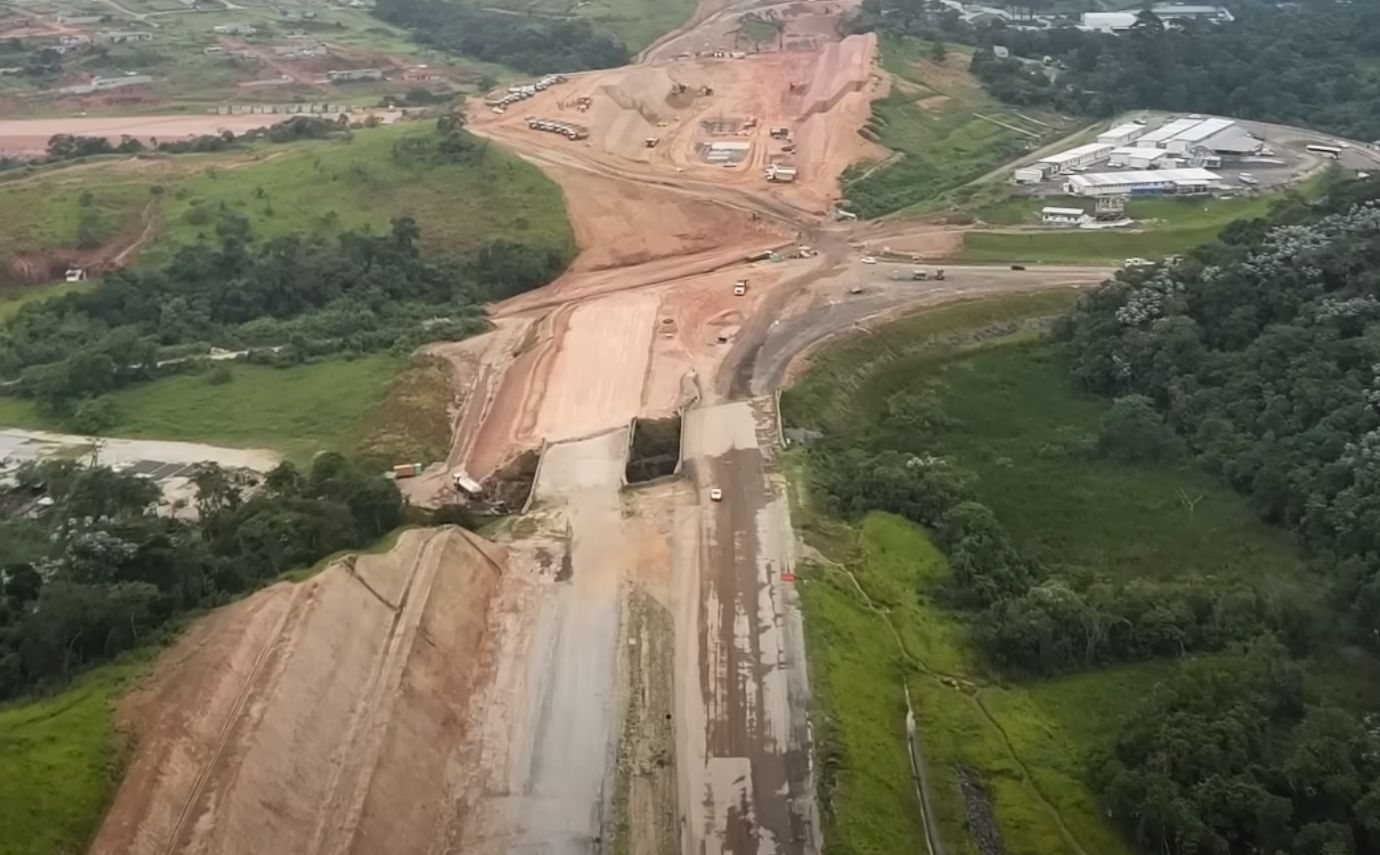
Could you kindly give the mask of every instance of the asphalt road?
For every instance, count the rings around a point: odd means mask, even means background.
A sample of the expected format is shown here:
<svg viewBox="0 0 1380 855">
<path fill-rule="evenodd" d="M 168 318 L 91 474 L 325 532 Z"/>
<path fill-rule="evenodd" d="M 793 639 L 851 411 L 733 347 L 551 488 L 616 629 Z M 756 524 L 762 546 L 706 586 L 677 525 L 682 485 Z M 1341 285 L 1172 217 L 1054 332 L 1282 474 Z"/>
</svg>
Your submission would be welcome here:
<svg viewBox="0 0 1380 855">
<path fill-rule="evenodd" d="M 677 661 L 699 665 L 677 675 L 677 733 L 682 819 L 681 852 L 687 855 L 760 855 L 815 855 L 820 849 L 820 829 L 814 792 L 808 721 L 809 693 L 800 613 L 793 584 L 782 577 L 794 568 L 793 536 L 784 484 L 775 471 L 775 422 L 768 401 L 757 399 L 689 410 L 685 423 L 686 469 L 699 494 L 695 524 L 680 529 L 678 551 L 691 554 L 682 601 L 688 605 L 676 633 Z M 712 502 L 708 494 L 715 485 L 724 491 L 722 501 Z"/>
<path fill-rule="evenodd" d="M 739 376 L 750 376 L 750 392 L 757 395 L 768 394 L 781 386 L 793 359 L 831 336 L 872 319 L 915 308 L 1001 294 L 1064 287 L 1088 287 L 1100 283 L 1112 273 L 1112 269 L 1032 265 L 1025 271 L 1015 271 L 1006 266 L 948 266 L 945 281 L 912 281 L 907 277 L 917 265 L 933 272 L 934 266 L 884 263 L 865 265 L 855 261 L 842 276 L 815 284 L 807 307 L 774 320 L 738 370 Z M 858 294 L 849 293 L 855 285 L 863 290 Z"/>
</svg>

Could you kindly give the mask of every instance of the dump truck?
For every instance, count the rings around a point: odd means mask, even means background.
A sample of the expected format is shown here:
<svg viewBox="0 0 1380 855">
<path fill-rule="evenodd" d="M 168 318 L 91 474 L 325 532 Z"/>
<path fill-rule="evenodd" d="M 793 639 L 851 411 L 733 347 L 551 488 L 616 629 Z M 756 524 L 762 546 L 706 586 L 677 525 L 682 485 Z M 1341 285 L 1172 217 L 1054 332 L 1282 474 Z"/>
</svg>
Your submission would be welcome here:
<svg viewBox="0 0 1380 855">
<path fill-rule="evenodd" d="M 735 296 L 743 296 L 747 293 L 749 281 L 745 279 L 740 279 L 735 282 L 733 292 Z"/>
<path fill-rule="evenodd" d="M 654 136 L 650 136 L 645 139 L 644 143 L 646 148 L 655 148 L 659 143 L 659 137 Z"/>
</svg>

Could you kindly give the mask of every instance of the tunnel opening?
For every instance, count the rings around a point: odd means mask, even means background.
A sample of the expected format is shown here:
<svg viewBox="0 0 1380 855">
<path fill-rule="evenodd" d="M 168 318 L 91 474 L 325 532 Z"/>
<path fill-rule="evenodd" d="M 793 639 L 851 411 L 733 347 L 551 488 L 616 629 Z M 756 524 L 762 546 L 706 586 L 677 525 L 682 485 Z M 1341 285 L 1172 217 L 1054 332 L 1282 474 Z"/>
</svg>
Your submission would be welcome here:
<svg viewBox="0 0 1380 855">
<path fill-rule="evenodd" d="M 652 419 L 644 418 L 634 418 L 625 471 L 626 481 L 630 484 L 644 483 L 679 474 L 681 467 L 681 452 L 682 418 L 678 416 Z"/>
</svg>

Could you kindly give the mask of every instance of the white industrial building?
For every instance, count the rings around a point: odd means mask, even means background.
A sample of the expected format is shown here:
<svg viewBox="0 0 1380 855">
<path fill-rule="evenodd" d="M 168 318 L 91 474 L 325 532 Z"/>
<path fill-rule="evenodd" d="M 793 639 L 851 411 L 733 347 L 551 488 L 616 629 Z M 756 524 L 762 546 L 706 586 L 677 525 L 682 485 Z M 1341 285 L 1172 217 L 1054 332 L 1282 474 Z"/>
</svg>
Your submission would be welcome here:
<svg viewBox="0 0 1380 855">
<path fill-rule="evenodd" d="M 1153 147 L 1164 148 L 1166 143 L 1180 134 L 1197 126 L 1203 119 L 1176 119 L 1146 133 L 1137 140 L 1137 145 L 1141 147 Z"/>
<path fill-rule="evenodd" d="M 1029 166 L 1017 168 L 1013 173 L 1012 180 L 1018 184 L 1035 184 L 1045 180 L 1049 173 L 1042 164 L 1036 164 Z"/>
<path fill-rule="evenodd" d="M 1078 225 L 1088 219 L 1088 215 L 1082 208 L 1050 207 L 1044 207 L 1041 211 L 1041 220 L 1044 225 Z"/>
<path fill-rule="evenodd" d="M 1182 169 L 1144 170 L 1078 175 L 1069 176 L 1064 185 L 1065 192 L 1079 196 L 1142 195 L 1170 195 L 1207 193 L 1222 187 L 1224 182 L 1220 175 L 1202 168 L 1184 168 Z"/>
<path fill-rule="evenodd" d="M 1219 118 L 1207 118 L 1200 121 L 1192 127 L 1185 130 L 1165 141 L 1164 148 L 1173 153 L 1180 154 L 1187 153 L 1192 147 L 1204 145 L 1204 141 L 1236 125 L 1232 120 Z"/>
<path fill-rule="evenodd" d="M 1097 137 L 1097 143 L 1115 146 L 1126 146 L 1146 133 L 1146 128 L 1143 124 L 1127 123 L 1112 128 Z"/>
<path fill-rule="evenodd" d="M 1112 167 L 1136 169 L 1157 169 L 1167 166 L 1173 166 L 1175 159 L 1167 151 L 1157 148 L 1127 147 L 1120 147 L 1112 150 L 1109 156 L 1108 164 Z"/>
<path fill-rule="evenodd" d="M 1231 12 L 1224 7 L 1175 4 L 1156 5 L 1150 10 L 1166 24 L 1173 24 L 1187 20 L 1194 20 L 1218 23 L 1230 22 L 1235 20 Z M 1093 12 L 1083 13 L 1078 28 L 1082 30 L 1120 34 L 1128 31 L 1135 25 L 1138 15 L 1137 11 L 1120 11 L 1116 12 Z"/>
<path fill-rule="evenodd" d="M 1091 143 L 1043 158 L 1037 165 L 1045 166 L 1046 174 L 1069 172 L 1077 168 L 1088 166 L 1107 159 L 1114 146 L 1103 143 Z"/>
</svg>

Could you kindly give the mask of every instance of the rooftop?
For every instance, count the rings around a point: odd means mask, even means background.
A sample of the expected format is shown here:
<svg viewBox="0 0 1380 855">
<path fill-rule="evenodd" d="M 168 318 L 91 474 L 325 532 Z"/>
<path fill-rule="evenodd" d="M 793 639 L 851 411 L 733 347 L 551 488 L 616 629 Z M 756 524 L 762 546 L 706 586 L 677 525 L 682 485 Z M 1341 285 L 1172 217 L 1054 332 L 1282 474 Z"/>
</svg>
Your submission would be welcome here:
<svg viewBox="0 0 1380 855">
<path fill-rule="evenodd" d="M 1089 156 L 1109 153 L 1111 147 L 1103 143 L 1091 143 L 1051 155 L 1042 159 L 1039 163 L 1048 163 L 1059 164 Z"/>
<path fill-rule="evenodd" d="M 1159 143 L 1174 138 L 1195 127 L 1205 120 L 1199 119 L 1178 119 L 1167 123 L 1141 137 L 1139 143 Z"/>
<path fill-rule="evenodd" d="M 1216 183 L 1222 180 L 1218 174 L 1202 168 L 1185 168 L 1161 170 L 1133 170 L 1118 172 L 1075 175 L 1067 179 L 1068 184 L 1084 187 L 1115 186 L 1139 184 L 1191 184 Z"/>
</svg>

